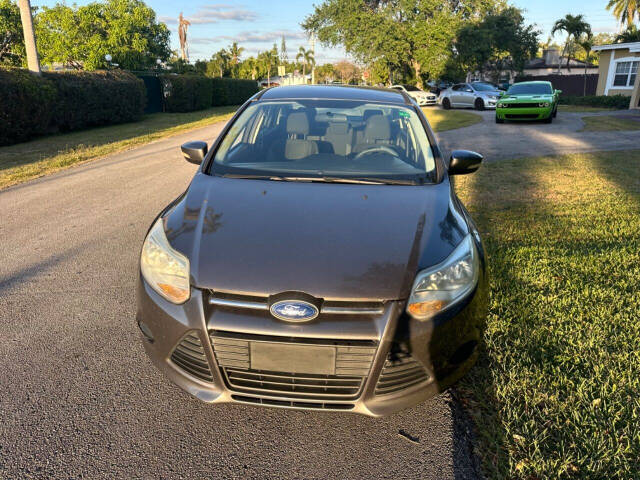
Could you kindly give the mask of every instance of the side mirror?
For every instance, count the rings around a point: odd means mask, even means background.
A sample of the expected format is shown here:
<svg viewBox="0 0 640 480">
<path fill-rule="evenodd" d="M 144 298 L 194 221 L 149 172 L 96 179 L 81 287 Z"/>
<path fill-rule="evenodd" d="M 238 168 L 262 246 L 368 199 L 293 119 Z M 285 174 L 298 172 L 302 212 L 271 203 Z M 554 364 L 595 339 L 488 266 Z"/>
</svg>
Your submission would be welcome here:
<svg viewBox="0 0 640 480">
<path fill-rule="evenodd" d="M 559 95 L 560 94 L 562 93 L 562 90 L 556 90 L 555 93 Z"/>
<path fill-rule="evenodd" d="M 185 143 L 181 146 L 181 150 L 184 157 L 188 162 L 199 165 L 201 164 L 208 150 L 208 146 L 206 142 L 200 141 L 193 141 Z"/>
<path fill-rule="evenodd" d="M 480 166 L 483 159 L 483 156 L 475 152 L 464 150 L 454 150 L 451 155 L 448 171 L 449 175 L 463 175 L 475 172 Z"/>
</svg>

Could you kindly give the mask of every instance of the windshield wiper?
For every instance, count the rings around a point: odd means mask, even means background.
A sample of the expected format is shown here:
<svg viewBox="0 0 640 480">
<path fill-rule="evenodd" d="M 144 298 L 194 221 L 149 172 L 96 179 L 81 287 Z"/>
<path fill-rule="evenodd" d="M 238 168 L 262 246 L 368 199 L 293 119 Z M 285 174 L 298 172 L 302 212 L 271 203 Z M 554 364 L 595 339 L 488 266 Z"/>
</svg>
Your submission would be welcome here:
<svg viewBox="0 0 640 480">
<path fill-rule="evenodd" d="M 425 183 L 422 178 L 418 181 L 403 179 L 388 179 L 369 177 L 360 177 L 354 178 L 329 176 L 309 177 L 287 176 L 262 175 L 254 174 L 232 174 L 231 173 L 221 175 L 226 178 L 251 179 L 279 181 L 334 183 L 363 184 L 374 185 L 388 184 L 395 185 L 413 185 Z"/>
</svg>

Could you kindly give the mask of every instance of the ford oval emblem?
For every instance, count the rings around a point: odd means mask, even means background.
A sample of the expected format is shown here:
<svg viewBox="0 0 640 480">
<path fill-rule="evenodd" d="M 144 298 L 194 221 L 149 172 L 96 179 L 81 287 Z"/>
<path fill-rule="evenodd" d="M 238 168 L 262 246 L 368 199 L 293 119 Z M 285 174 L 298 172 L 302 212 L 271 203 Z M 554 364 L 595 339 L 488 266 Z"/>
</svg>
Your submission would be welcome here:
<svg viewBox="0 0 640 480">
<path fill-rule="evenodd" d="M 278 319 L 290 322 L 305 322 L 316 318 L 319 312 L 317 307 L 310 303 L 304 301 L 294 300 L 283 300 L 275 303 L 271 305 L 270 310 L 271 314 Z"/>
</svg>

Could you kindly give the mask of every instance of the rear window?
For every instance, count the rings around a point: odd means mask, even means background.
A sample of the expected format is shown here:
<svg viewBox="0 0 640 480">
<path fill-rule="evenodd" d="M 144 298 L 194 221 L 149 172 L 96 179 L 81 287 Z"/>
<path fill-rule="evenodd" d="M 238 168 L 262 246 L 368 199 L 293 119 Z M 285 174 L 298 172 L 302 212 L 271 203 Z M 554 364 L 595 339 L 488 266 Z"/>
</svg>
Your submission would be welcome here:
<svg viewBox="0 0 640 480">
<path fill-rule="evenodd" d="M 539 84 L 521 84 L 515 84 L 508 89 L 507 94 L 530 94 L 536 95 L 552 94 L 552 88 L 550 84 L 541 83 Z"/>
<path fill-rule="evenodd" d="M 336 177 L 350 179 L 391 180 L 395 179 L 421 183 L 432 180 L 435 173 L 435 160 L 427 134 L 416 111 L 407 106 L 370 103 L 360 101 L 338 100 L 286 100 L 257 102 L 250 105 L 236 120 L 217 149 L 211 169 L 213 174 L 252 175 L 287 177 Z"/>
</svg>

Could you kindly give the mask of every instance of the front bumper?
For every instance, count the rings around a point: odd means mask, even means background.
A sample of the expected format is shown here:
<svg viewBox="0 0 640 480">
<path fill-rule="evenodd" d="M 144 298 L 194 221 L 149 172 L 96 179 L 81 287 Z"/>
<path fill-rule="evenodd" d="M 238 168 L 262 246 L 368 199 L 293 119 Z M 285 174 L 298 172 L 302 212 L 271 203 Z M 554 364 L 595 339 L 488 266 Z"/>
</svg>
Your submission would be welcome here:
<svg viewBox="0 0 640 480">
<path fill-rule="evenodd" d="M 180 387 L 203 401 L 213 403 L 243 403 L 288 408 L 348 411 L 373 416 L 384 416 L 416 404 L 444 390 L 465 374 L 477 358 L 477 347 L 481 341 L 487 305 L 486 281 L 483 277 L 474 292 L 454 308 L 427 322 L 415 321 L 404 312 L 405 302 L 393 301 L 385 302 L 380 313 L 362 315 L 322 314 L 311 322 L 300 324 L 279 321 L 265 311 L 232 308 L 209 304 L 210 292 L 193 288 L 191 297 L 185 304 L 175 305 L 164 300 L 140 278 L 137 289 L 138 303 L 137 318 L 146 352 L 158 368 Z M 336 351 L 336 375 L 277 372 L 253 369 L 251 355 L 256 355 L 254 348 L 257 343 L 331 348 Z"/>
<path fill-rule="evenodd" d="M 496 117 L 501 120 L 518 121 L 531 121 L 547 119 L 553 114 L 553 106 L 548 107 L 522 108 L 496 108 Z"/>
<path fill-rule="evenodd" d="M 416 100 L 419 106 L 429 106 L 436 105 L 438 102 L 438 97 L 434 95 L 433 96 L 417 98 Z"/>
</svg>

